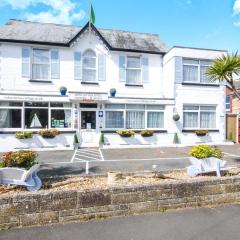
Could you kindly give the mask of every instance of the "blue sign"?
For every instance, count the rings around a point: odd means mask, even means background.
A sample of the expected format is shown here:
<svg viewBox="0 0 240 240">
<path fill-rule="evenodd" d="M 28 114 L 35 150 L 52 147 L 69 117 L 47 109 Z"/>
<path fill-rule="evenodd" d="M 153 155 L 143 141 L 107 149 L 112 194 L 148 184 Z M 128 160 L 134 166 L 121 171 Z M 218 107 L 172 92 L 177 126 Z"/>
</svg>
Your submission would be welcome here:
<svg viewBox="0 0 240 240">
<path fill-rule="evenodd" d="M 99 115 L 98 116 L 102 118 L 103 116 L 103 111 L 99 111 Z"/>
</svg>

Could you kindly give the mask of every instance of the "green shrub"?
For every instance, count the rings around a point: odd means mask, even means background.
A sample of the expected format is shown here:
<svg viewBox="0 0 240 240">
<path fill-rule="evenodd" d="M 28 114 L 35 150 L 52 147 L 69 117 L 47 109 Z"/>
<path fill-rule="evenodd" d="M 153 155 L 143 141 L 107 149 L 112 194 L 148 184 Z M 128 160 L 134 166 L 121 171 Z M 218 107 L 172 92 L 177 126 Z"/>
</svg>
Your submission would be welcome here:
<svg viewBox="0 0 240 240">
<path fill-rule="evenodd" d="M 104 133 L 101 132 L 100 138 L 100 142 L 99 140 L 100 144 L 104 144 L 105 140 L 104 142 Z"/>
<path fill-rule="evenodd" d="M 149 130 L 145 129 L 146 130 L 143 130 L 140 132 L 141 136 L 145 137 L 149 137 L 153 136 L 154 132 L 153 130 Z"/>
<path fill-rule="evenodd" d="M 228 140 L 233 141 L 233 133 L 231 132 L 230 131 Z"/>
<path fill-rule="evenodd" d="M 20 132 L 16 132 L 15 137 L 18 139 L 27 139 L 32 138 L 33 135 L 31 131 L 18 131 Z"/>
<path fill-rule="evenodd" d="M 30 168 L 37 163 L 36 159 L 37 157 L 37 153 L 33 151 L 27 150 L 20 150 L 22 151 L 12 152 L 8 152 L 4 153 L 2 157 L 2 161 L 1 166 L 4 167 L 16 167 L 28 169 Z"/>
<path fill-rule="evenodd" d="M 179 144 L 180 142 L 180 140 L 177 133 L 174 133 L 173 143 L 175 144 Z"/>
<path fill-rule="evenodd" d="M 135 135 L 135 132 L 132 130 L 118 130 L 116 131 L 120 136 L 125 137 L 130 137 Z"/>
<path fill-rule="evenodd" d="M 60 134 L 59 130 L 55 129 L 45 129 L 41 130 L 37 133 L 44 138 L 53 138 Z"/>
<path fill-rule="evenodd" d="M 77 134 L 74 134 L 73 140 L 73 144 L 78 144 L 79 143 L 78 139 Z"/>
<path fill-rule="evenodd" d="M 223 156 L 223 154 L 221 150 L 216 147 L 211 147 L 208 145 L 196 145 L 190 150 L 189 155 L 190 155 L 199 159 L 201 159 L 211 157 L 222 158 Z"/>
</svg>

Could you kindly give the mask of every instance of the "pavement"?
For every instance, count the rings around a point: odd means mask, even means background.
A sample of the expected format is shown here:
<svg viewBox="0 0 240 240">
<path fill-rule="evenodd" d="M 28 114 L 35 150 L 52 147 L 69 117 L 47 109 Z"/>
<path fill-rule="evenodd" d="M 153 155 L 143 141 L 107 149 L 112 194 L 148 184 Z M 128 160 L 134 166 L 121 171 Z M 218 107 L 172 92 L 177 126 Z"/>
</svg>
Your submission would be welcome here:
<svg viewBox="0 0 240 240">
<path fill-rule="evenodd" d="M 207 208 L 189 209 L 169 211 L 163 213 L 159 213 L 135 216 L 113 218 L 100 221 L 92 221 L 85 223 L 75 223 L 63 225 L 55 225 L 43 227 L 36 227 L 21 229 L 17 229 L 2 231 L 0 233 L 0 240 L 63 240 L 67 239 L 76 240 L 104 240 L 108 239 L 115 240 L 210 240 L 239 240 L 240 232 L 239 226 L 240 224 L 240 205 L 231 205 L 229 206 L 222 206 L 215 208 Z"/>
</svg>

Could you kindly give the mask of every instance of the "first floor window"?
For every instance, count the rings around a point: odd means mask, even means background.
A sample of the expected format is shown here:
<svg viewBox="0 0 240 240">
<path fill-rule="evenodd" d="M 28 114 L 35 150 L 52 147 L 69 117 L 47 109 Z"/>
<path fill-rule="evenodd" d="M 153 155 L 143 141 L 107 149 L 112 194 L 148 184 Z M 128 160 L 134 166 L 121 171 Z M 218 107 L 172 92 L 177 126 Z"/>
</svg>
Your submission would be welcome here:
<svg viewBox="0 0 240 240">
<path fill-rule="evenodd" d="M 22 124 L 21 116 L 22 110 L 20 109 L 0 109 L 0 128 L 21 128 L 21 122 Z"/>
<path fill-rule="evenodd" d="M 25 128 L 29 129 L 42 128 L 48 128 L 48 109 L 43 109 L 39 108 L 37 109 L 26 108 L 25 111 Z"/>
<path fill-rule="evenodd" d="M 147 115 L 147 128 L 163 128 L 164 126 L 164 113 L 162 112 L 148 112 Z"/>
<path fill-rule="evenodd" d="M 52 109 L 51 112 L 51 127 L 54 128 L 71 128 L 71 110 L 57 109 Z"/>
<path fill-rule="evenodd" d="M 141 83 L 141 66 L 140 57 L 127 57 L 127 61 L 126 76 L 126 83 L 132 85 L 140 85 Z"/>
<path fill-rule="evenodd" d="M 230 96 L 226 96 L 226 111 L 231 111 L 231 108 L 230 103 L 231 97 Z"/>
<path fill-rule="evenodd" d="M 183 107 L 183 128 L 187 128 L 191 129 L 198 128 L 207 129 L 211 129 L 216 128 L 216 107 L 214 106 L 205 106 L 187 105 Z"/>
<path fill-rule="evenodd" d="M 105 117 L 106 125 L 105 123 L 106 128 L 123 128 L 124 126 L 124 113 L 120 111 L 106 111 L 106 119 Z"/>
<path fill-rule="evenodd" d="M 144 111 L 127 111 L 126 114 L 126 128 L 129 129 L 141 129 L 145 128 L 145 116 Z"/>
</svg>

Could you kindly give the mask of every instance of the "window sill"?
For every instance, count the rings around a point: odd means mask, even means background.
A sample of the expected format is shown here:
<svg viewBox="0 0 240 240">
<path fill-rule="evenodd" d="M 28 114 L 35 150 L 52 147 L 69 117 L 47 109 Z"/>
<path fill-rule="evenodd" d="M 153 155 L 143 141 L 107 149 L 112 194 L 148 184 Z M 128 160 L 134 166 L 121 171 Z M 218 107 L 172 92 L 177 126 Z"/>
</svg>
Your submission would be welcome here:
<svg viewBox="0 0 240 240">
<path fill-rule="evenodd" d="M 190 82 L 183 82 L 182 85 L 189 85 L 200 86 L 204 86 L 219 87 L 220 85 L 219 84 L 209 83 L 196 83 L 192 82 L 194 83 Z"/>
<path fill-rule="evenodd" d="M 33 82 L 44 83 L 52 83 L 52 81 L 50 80 L 36 80 L 30 79 L 29 82 Z"/>
<path fill-rule="evenodd" d="M 15 134 L 20 131 L 27 131 L 27 132 L 29 131 L 33 133 L 34 134 L 38 134 L 39 131 L 43 129 L 36 130 L 35 128 L 35 130 L 27 129 L 21 130 L 23 129 L 18 129 L 20 130 L 9 130 L 3 131 L 5 130 L 0 131 L 0 134 Z M 65 130 L 61 129 L 63 130 L 58 129 L 60 133 L 60 134 L 69 133 L 76 133 L 77 130 L 67 130 L 67 129 Z"/>
<path fill-rule="evenodd" d="M 92 85 L 99 85 L 99 83 L 97 82 L 81 82 L 81 84 Z"/>
<path fill-rule="evenodd" d="M 125 86 L 136 87 L 143 87 L 143 85 L 137 85 L 129 84 L 125 84 Z"/>
<path fill-rule="evenodd" d="M 188 132 L 195 133 L 195 131 L 200 130 L 207 130 L 209 132 L 219 132 L 219 130 L 217 129 L 183 129 L 182 132 Z"/>
<path fill-rule="evenodd" d="M 151 129 L 147 129 L 150 130 L 154 131 L 154 133 L 167 133 L 167 130 L 162 129 L 164 130 L 155 129 L 157 130 Z M 123 129 L 109 130 L 105 130 L 107 129 L 103 130 L 100 132 L 105 133 L 116 133 L 117 130 L 121 130 Z M 132 130 L 136 133 L 140 133 L 142 130 L 146 130 L 144 129 L 140 129 L 136 130 L 132 129 L 124 129 L 127 130 Z"/>
</svg>

